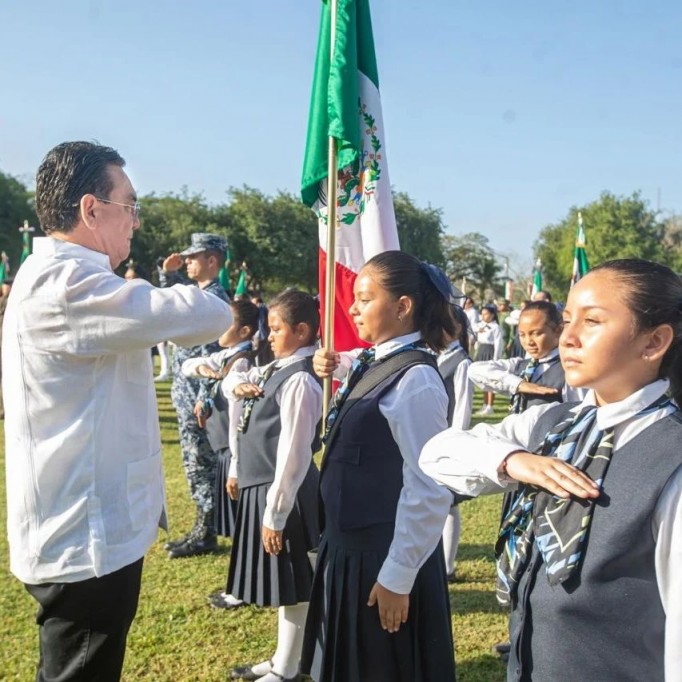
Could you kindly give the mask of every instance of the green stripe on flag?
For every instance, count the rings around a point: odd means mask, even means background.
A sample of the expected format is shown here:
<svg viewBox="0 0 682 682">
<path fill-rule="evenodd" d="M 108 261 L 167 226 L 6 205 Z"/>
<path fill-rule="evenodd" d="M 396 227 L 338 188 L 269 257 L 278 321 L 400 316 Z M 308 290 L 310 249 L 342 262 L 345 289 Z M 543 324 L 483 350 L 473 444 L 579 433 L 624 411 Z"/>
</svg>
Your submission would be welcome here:
<svg viewBox="0 0 682 682">
<path fill-rule="evenodd" d="M 301 187 L 302 201 L 312 207 L 318 199 L 318 185 L 327 175 L 328 153 L 328 136 L 337 138 L 338 170 L 357 162 L 361 148 L 361 134 L 358 118 L 359 87 L 358 72 L 362 72 L 378 87 L 378 76 L 368 0 L 338 0 L 337 9 L 336 40 L 333 64 L 330 56 L 331 12 L 328 0 L 322 0 L 322 10 L 314 75 Z"/>
</svg>

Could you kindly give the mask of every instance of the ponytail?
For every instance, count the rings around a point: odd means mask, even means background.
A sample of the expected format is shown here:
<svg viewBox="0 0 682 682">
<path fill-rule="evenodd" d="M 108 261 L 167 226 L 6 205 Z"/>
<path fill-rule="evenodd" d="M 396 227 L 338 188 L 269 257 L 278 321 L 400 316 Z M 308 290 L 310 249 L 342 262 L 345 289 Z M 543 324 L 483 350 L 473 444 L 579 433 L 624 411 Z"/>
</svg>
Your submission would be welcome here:
<svg viewBox="0 0 682 682">
<path fill-rule="evenodd" d="M 454 319 L 456 327 L 456 337 L 460 344 L 467 354 L 469 354 L 470 348 L 470 334 L 469 336 L 470 328 L 469 319 L 462 307 L 456 304 L 451 304 L 451 313 Z"/>
<path fill-rule="evenodd" d="M 257 306 L 248 299 L 242 299 L 240 300 L 234 300 L 230 302 L 230 306 L 233 312 L 235 320 L 237 323 L 238 327 L 248 327 L 251 331 L 250 339 L 258 330 L 258 321 L 259 311 Z"/>
</svg>

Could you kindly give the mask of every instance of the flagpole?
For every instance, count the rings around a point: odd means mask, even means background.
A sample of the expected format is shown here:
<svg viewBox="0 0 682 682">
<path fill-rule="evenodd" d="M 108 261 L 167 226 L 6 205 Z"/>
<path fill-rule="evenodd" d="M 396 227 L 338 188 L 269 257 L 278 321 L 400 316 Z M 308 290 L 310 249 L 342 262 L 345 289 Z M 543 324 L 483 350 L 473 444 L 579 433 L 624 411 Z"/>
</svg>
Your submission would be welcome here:
<svg viewBox="0 0 682 682">
<path fill-rule="evenodd" d="M 328 142 L 327 202 L 327 230 L 325 300 L 326 302 L 324 328 L 324 336 L 325 350 L 334 351 L 335 278 L 335 251 L 337 220 L 337 150 L 336 139 L 329 135 Z M 333 64 L 335 49 L 336 26 L 337 20 L 337 0 L 330 0 L 330 64 Z M 323 383 L 323 421 L 326 417 L 332 394 L 332 377 L 328 376 Z"/>
</svg>

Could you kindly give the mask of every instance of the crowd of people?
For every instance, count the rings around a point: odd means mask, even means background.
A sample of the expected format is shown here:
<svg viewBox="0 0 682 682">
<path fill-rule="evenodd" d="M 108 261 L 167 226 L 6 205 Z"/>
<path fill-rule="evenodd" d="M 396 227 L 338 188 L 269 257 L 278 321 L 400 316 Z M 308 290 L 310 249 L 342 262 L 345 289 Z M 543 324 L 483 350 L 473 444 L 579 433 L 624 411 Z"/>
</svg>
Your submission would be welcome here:
<svg viewBox="0 0 682 682">
<path fill-rule="evenodd" d="M 17 399 L 8 404 L 5 424 L 11 569 L 39 604 L 40 655 L 37 680 L 119 680 L 128 630 L 136 612 L 144 554 L 166 525 L 160 438 L 150 348 L 171 341 L 172 359 L 166 360 L 178 422 L 183 464 L 196 513 L 195 526 L 165 545 L 171 560 L 215 552 L 219 535 L 232 537 L 224 589 L 208 596 L 213 607 L 232 610 L 245 604 L 278 608 L 277 642 L 272 657 L 233 668 L 230 679 L 315 682 L 455 681 L 456 672 L 448 581 L 455 581 L 461 505 L 482 494 L 502 494 L 500 533 L 489 539 L 497 554 L 497 599 L 510 613 L 510 641 L 496 646 L 508 662 L 508 680 L 674 680 L 680 669 L 680 588 L 675 569 L 682 544 L 682 455 L 677 444 L 682 433 L 682 281 L 665 266 L 635 258 L 602 263 L 572 288 L 565 305 L 556 306 L 544 291 L 514 311 L 506 300 L 480 308 L 456 290 L 439 268 L 397 250 L 371 257 L 357 276 L 350 312 L 364 347 L 340 353 L 319 346 L 319 302 L 307 293 L 288 288 L 265 305 L 261 298 L 232 300 L 217 280 L 227 247 L 221 236 L 197 231 L 186 249 L 160 259 L 158 287 L 130 262 L 123 278 L 113 272 L 128 258 L 133 232 L 140 227 L 137 198 L 118 152 L 94 143 L 64 143 L 49 152 L 37 174 L 36 206 L 46 238 L 19 270 L 5 312 L 2 385 Z M 338 387 L 322 424 L 322 379 L 336 378 Z M 484 391 L 482 422 L 470 429 L 474 385 Z M 509 416 L 493 424 L 495 394 L 505 398 Z M 325 444 L 320 468 L 312 458 Z"/>
</svg>

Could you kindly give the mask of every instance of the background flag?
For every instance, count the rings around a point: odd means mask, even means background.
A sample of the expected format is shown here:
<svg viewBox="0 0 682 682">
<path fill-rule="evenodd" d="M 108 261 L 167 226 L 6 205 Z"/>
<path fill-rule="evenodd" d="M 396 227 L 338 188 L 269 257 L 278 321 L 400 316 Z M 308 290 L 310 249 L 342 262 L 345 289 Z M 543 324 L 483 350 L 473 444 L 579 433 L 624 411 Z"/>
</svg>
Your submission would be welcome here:
<svg viewBox="0 0 682 682">
<path fill-rule="evenodd" d="M 8 277 L 10 273 L 9 259 L 5 251 L 0 252 L 0 284 L 4 283 Z"/>
<path fill-rule="evenodd" d="M 589 270 L 588 260 L 586 253 L 586 240 L 581 212 L 578 212 L 578 224 L 575 247 L 573 269 L 571 281 L 571 287 L 587 274 Z"/>
<path fill-rule="evenodd" d="M 504 283 L 504 298 L 510 302 L 512 301 L 513 297 L 514 284 L 513 279 L 507 278 Z"/>
<path fill-rule="evenodd" d="M 243 263 L 242 266 L 237 284 L 234 293 L 235 296 L 240 295 L 244 295 L 247 293 L 246 274 L 246 267 Z"/>
<path fill-rule="evenodd" d="M 542 271 L 541 269 L 542 265 L 541 260 L 539 257 L 536 262 L 534 270 L 533 283 L 531 291 L 531 299 L 540 291 L 542 290 Z"/>
<path fill-rule="evenodd" d="M 31 243 L 30 234 L 35 231 L 34 227 L 29 225 L 28 221 L 24 220 L 23 226 L 18 229 L 22 234 L 22 251 L 20 257 L 20 264 L 24 262 L 28 257 L 31 253 Z"/>
<path fill-rule="evenodd" d="M 304 202 L 316 211 L 319 219 L 319 277 L 322 320 L 326 309 L 324 289 L 326 266 L 328 137 L 333 135 L 337 139 L 338 159 L 338 206 L 339 226 L 336 236 L 336 302 L 334 324 L 334 347 L 343 350 L 364 345 L 358 338 L 348 310 L 353 301 L 353 284 L 359 270 L 368 259 L 380 252 L 399 249 L 399 245 L 385 150 L 385 142 L 377 70 L 368 0 L 338 0 L 335 50 L 333 63 L 330 57 L 331 14 L 329 0 L 322 0 L 322 11 L 311 99 L 306 148 L 303 167 L 301 195 Z"/>
<path fill-rule="evenodd" d="M 218 278 L 220 283 L 222 287 L 225 291 L 229 291 L 230 289 L 229 264 L 230 266 L 231 254 L 228 246 L 225 253 L 225 261 L 218 274 Z"/>
</svg>

